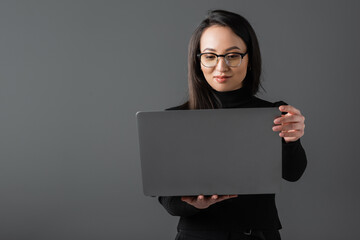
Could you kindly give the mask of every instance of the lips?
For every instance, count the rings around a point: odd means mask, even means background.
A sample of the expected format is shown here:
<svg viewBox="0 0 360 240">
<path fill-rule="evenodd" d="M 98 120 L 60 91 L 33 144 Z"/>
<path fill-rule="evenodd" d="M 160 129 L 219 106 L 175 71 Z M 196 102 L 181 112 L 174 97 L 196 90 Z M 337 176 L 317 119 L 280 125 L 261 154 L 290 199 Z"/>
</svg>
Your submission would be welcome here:
<svg viewBox="0 0 360 240">
<path fill-rule="evenodd" d="M 214 76 L 214 79 L 219 83 L 224 83 L 229 77 L 230 76 L 221 75 L 223 76 L 217 75 L 219 76 Z"/>
</svg>

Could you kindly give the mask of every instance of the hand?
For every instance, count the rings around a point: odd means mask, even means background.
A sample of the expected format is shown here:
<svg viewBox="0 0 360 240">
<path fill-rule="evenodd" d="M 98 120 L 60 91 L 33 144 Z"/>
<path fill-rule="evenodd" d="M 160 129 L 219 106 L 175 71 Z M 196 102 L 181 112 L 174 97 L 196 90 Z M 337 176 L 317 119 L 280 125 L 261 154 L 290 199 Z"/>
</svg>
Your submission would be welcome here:
<svg viewBox="0 0 360 240">
<path fill-rule="evenodd" d="M 283 105 L 278 108 L 282 112 L 287 112 L 287 114 L 281 116 L 281 117 L 274 119 L 274 123 L 278 125 L 273 126 L 273 131 L 280 131 L 279 136 L 284 138 L 285 142 L 293 142 L 297 140 L 304 135 L 305 123 L 304 125 L 305 118 L 301 113 L 299 110 L 292 106 L 288 105 Z"/>
<path fill-rule="evenodd" d="M 181 200 L 195 207 L 195 208 L 202 209 L 208 208 L 211 205 L 224 200 L 237 197 L 237 195 L 213 195 L 210 197 L 205 197 L 204 195 L 201 195 L 197 196 L 191 196 L 181 197 Z"/>
</svg>

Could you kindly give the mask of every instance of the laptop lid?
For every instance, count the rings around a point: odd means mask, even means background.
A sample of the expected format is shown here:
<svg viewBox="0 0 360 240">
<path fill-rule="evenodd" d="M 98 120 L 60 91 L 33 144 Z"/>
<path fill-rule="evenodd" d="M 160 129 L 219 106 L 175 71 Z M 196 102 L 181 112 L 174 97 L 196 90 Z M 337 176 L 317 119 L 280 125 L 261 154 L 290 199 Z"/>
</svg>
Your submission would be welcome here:
<svg viewBox="0 0 360 240">
<path fill-rule="evenodd" d="M 232 109 L 181 110 L 140 112 L 136 113 L 138 130 L 143 188 L 144 194 L 148 196 L 176 196 L 224 194 L 258 194 L 275 193 L 279 191 L 282 173 L 281 150 L 281 140 L 276 132 L 272 132 L 273 120 L 281 115 L 277 108 L 237 108 Z"/>
</svg>

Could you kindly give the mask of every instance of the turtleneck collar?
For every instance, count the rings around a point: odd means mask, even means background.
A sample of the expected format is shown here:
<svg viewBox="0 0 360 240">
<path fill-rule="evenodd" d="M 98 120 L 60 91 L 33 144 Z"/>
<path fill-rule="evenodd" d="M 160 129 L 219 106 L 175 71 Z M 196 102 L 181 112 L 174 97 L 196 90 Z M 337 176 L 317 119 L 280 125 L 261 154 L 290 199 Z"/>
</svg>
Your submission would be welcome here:
<svg viewBox="0 0 360 240">
<path fill-rule="evenodd" d="M 250 100 L 252 96 L 249 91 L 248 91 L 244 88 L 239 88 L 239 89 L 228 91 L 221 92 L 217 91 L 213 88 L 212 91 L 215 95 L 219 99 L 221 103 L 223 108 L 228 108 L 237 107 L 242 105 Z"/>
</svg>

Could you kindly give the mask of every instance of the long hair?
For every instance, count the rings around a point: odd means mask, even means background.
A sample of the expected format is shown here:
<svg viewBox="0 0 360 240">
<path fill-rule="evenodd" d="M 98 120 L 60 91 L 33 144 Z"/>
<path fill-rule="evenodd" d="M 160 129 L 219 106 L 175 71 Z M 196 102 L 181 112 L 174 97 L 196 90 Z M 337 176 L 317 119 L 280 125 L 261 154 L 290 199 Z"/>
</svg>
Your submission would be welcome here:
<svg viewBox="0 0 360 240">
<path fill-rule="evenodd" d="M 200 38 L 205 29 L 211 26 L 216 25 L 225 26 L 231 28 L 233 32 L 246 43 L 249 60 L 247 73 L 243 82 L 243 86 L 249 94 L 254 95 L 258 92 L 260 86 L 261 62 L 261 56 L 258 41 L 255 32 L 247 20 L 238 14 L 223 10 L 214 10 L 209 12 L 207 16 L 194 31 L 190 40 L 188 50 L 188 78 L 189 98 L 188 102 L 184 103 L 183 105 L 190 109 L 200 109 L 219 108 L 221 104 L 211 90 L 211 86 L 207 82 L 201 70 L 199 58 L 197 56 L 200 52 Z"/>
</svg>

